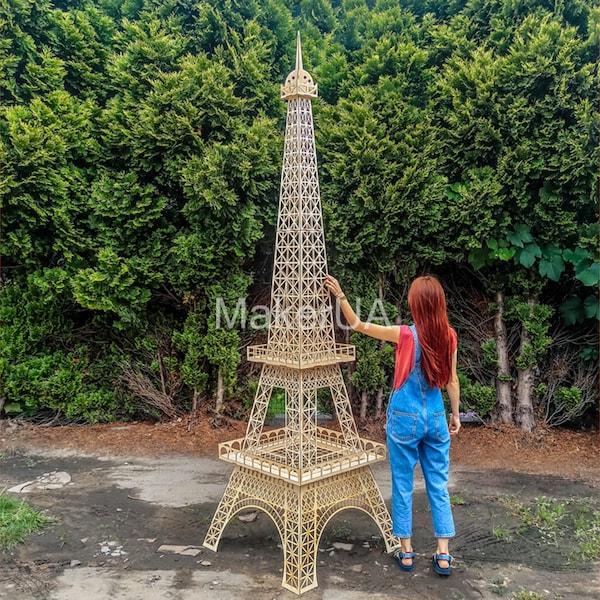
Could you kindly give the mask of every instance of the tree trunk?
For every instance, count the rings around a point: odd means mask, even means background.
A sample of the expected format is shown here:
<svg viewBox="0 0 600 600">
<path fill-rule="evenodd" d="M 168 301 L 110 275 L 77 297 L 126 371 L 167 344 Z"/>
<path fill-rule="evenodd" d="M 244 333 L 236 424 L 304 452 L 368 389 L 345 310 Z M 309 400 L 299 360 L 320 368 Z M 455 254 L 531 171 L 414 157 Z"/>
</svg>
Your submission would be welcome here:
<svg viewBox="0 0 600 600">
<path fill-rule="evenodd" d="M 159 367 L 159 371 L 161 383 L 161 389 L 162 393 L 166 396 L 168 396 L 167 392 L 165 379 L 164 364 L 162 360 L 162 356 L 159 351 L 157 355 L 157 359 Z"/>
<path fill-rule="evenodd" d="M 532 401 L 532 393 L 534 382 L 534 368 L 529 368 L 519 372 L 518 383 L 516 421 L 520 429 L 527 432 L 532 432 L 535 428 L 535 420 Z"/>
<path fill-rule="evenodd" d="M 224 385 L 223 381 L 222 370 L 219 366 L 217 377 L 217 389 L 215 405 L 215 412 L 219 415 L 222 411 L 224 403 Z"/>
<path fill-rule="evenodd" d="M 379 419 L 381 417 L 382 413 L 383 404 L 384 390 L 382 385 L 378 390 L 377 393 L 376 400 L 376 404 L 375 419 Z"/>
<path fill-rule="evenodd" d="M 510 367 L 509 362 L 506 324 L 504 320 L 504 293 L 500 291 L 496 293 L 496 303 L 498 307 L 494 320 L 494 326 L 496 346 L 498 357 L 498 374 L 496 378 L 497 402 L 494 412 L 494 420 L 503 423 L 514 423 L 512 408 Z"/>
<path fill-rule="evenodd" d="M 533 408 L 533 403 L 532 394 L 534 386 L 535 372 L 535 365 L 528 365 L 518 371 L 517 405 L 516 410 L 516 422 L 520 429 L 527 432 L 532 432 L 535 428 L 535 418 Z M 521 330 L 520 356 L 524 355 L 527 349 L 531 344 L 529 332 L 523 324 Z M 535 308 L 536 300 L 531 297 L 528 301 L 531 312 Z"/>
<path fill-rule="evenodd" d="M 365 390 L 361 394 L 360 416 L 361 419 L 366 419 L 367 410 L 368 402 L 368 394 Z"/>
<path fill-rule="evenodd" d="M 198 407 L 198 400 L 200 393 L 199 389 L 195 387 L 194 388 L 192 402 L 192 415 L 196 415 Z"/>
</svg>

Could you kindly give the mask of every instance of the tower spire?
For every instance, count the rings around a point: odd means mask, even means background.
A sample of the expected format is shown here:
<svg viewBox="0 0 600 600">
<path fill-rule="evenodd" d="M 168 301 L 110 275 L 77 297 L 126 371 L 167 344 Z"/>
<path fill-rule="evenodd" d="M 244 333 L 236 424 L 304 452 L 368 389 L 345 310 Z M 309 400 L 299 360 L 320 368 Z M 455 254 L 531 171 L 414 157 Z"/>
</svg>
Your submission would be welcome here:
<svg viewBox="0 0 600 600">
<path fill-rule="evenodd" d="M 301 44 L 300 33 L 298 30 L 297 34 L 297 38 L 296 61 L 296 71 L 299 71 L 298 72 L 303 70 L 303 63 L 302 59 Z"/>
<path fill-rule="evenodd" d="M 285 100 L 290 100 L 296 98 L 314 98 L 318 97 L 317 86 L 314 82 L 311 75 L 304 69 L 303 64 L 300 34 L 298 30 L 297 37 L 296 61 L 295 68 L 290 72 L 281 88 L 281 98 Z"/>
</svg>

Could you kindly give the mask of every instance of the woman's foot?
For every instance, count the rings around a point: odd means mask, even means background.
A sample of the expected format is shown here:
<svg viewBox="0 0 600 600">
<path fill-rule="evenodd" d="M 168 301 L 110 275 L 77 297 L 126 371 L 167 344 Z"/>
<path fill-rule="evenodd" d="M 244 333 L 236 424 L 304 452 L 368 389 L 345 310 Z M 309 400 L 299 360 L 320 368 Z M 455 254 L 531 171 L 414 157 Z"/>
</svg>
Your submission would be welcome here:
<svg viewBox="0 0 600 600">
<path fill-rule="evenodd" d="M 449 576 L 451 573 L 451 564 L 453 559 L 452 556 L 447 553 L 435 553 L 432 558 L 432 563 L 435 571 L 440 575 L 445 576 Z"/>
<path fill-rule="evenodd" d="M 414 559 L 415 555 L 412 549 L 409 551 L 405 551 L 400 548 L 394 552 L 394 557 L 398 564 L 401 569 L 405 571 L 412 571 L 414 568 Z"/>
</svg>

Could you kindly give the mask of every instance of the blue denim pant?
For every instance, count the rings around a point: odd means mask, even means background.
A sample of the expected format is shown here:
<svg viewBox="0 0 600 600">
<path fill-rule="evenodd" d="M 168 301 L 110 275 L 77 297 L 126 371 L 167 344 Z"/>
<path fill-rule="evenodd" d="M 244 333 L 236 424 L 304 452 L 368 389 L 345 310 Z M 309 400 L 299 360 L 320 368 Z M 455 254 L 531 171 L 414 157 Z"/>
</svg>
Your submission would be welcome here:
<svg viewBox="0 0 600 600">
<path fill-rule="evenodd" d="M 415 465 L 420 461 L 432 515 L 435 538 L 449 538 L 455 536 L 455 531 L 448 490 L 450 436 L 441 391 L 427 386 L 420 367 L 420 349 L 416 335 L 413 329 L 415 344 L 415 365 L 405 383 L 391 395 L 387 413 L 387 441 L 392 480 L 392 533 L 399 538 L 412 538 L 412 502 Z"/>
</svg>

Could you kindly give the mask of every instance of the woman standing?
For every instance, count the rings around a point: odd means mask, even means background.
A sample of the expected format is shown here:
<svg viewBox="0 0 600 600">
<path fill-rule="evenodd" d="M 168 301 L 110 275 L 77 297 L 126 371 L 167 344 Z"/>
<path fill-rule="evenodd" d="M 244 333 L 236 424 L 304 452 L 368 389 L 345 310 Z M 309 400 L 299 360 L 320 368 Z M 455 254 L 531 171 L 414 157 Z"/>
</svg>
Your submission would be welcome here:
<svg viewBox="0 0 600 600">
<path fill-rule="evenodd" d="M 324 284 L 338 300 L 345 318 L 354 330 L 378 339 L 396 343 L 394 386 L 387 411 L 387 442 L 392 479 L 392 534 L 401 539 L 401 546 L 393 553 L 401 569 L 408 572 L 414 569 L 414 552 L 412 546 L 412 501 L 415 465 L 420 461 L 432 515 L 437 548 L 432 558 L 433 569 L 440 575 L 450 575 L 452 559 L 448 545 L 455 532 L 448 489 L 450 436 L 457 434 L 460 429 L 459 407 L 460 387 L 456 371 L 457 353 L 457 336 L 448 323 L 445 297 L 441 284 L 432 276 L 418 277 L 411 285 L 408 297 L 409 308 L 414 322 L 413 326 L 384 326 L 362 322 L 355 313 L 336 279 L 328 274 Z M 446 388 L 451 404 L 450 423 L 448 427 L 441 391 Z"/>
</svg>

